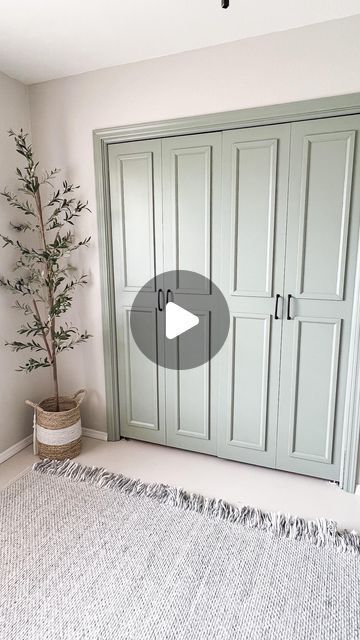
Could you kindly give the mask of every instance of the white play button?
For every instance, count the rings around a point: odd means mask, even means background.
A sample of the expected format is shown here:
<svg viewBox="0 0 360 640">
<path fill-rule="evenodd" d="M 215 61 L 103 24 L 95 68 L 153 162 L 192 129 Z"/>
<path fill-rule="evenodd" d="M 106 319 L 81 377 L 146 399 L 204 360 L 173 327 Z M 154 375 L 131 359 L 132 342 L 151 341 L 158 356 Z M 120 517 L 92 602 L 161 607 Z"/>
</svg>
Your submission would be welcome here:
<svg viewBox="0 0 360 640">
<path fill-rule="evenodd" d="M 172 339 L 180 335 L 199 324 L 199 317 L 190 312 L 178 305 L 172 302 L 168 302 L 166 305 L 166 336 L 168 339 Z"/>
<path fill-rule="evenodd" d="M 143 355 L 158 366 L 171 370 L 178 371 L 193 369 L 209 362 L 223 346 L 228 334 L 230 322 L 230 314 L 225 298 L 216 284 L 198 273 L 184 270 L 176 270 L 158 274 L 142 286 L 136 295 L 131 308 L 130 319 L 132 337 Z"/>
</svg>

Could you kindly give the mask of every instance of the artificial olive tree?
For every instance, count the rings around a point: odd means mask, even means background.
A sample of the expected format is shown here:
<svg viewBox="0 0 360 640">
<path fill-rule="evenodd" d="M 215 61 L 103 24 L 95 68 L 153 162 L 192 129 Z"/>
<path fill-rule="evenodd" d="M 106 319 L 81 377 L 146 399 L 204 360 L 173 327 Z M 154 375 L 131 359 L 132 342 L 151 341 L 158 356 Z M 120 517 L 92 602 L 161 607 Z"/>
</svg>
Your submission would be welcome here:
<svg viewBox="0 0 360 640">
<path fill-rule="evenodd" d="M 74 232 L 77 219 L 88 209 L 87 203 L 75 198 L 73 194 L 79 187 L 64 181 L 59 189 L 55 185 L 59 169 L 39 173 L 39 163 L 35 161 L 28 135 L 21 130 L 18 134 L 10 130 L 9 135 L 14 138 L 16 152 L 25 159 L 25 167 L 16 169 L 19 186 L 16 194 L 5 188 L 0 194 L 21 215 L 11 222 L 11 236 L 0 234 L 5 246 L 10 246 L 19 253 L 14 266 L 14 275 L 12 279 L 0 276 L 0 285 L 16 296 L 14 307 L 24 314 L 25 321 L 16 332 L 22 337 L 5 343 L 14 351 L 27 351 L 31 352 L 26 362 L 19 367 L 19 371 L 31 372 L 42 367 L 51 367 L 57 412 L 59 408 L 58 355 L 88 340 L 90 336 L 86 330 L 80 330 L 65 320 L 65 314 L 69 311 L 77 288 L 87 284 L 87 276 L 78 274 L 71 262 L 72 254 L 82 247 L 88 246 L 91 237 L 76 240 Z M 43 203 L 44 192 L 48 193 Z"/>
</svg>

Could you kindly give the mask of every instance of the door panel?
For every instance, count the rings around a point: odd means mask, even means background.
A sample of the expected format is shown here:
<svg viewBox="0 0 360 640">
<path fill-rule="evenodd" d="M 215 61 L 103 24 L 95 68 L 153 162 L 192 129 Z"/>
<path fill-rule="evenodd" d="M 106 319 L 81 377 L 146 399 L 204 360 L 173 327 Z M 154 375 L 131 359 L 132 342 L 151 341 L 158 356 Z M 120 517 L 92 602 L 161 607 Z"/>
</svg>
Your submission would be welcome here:
<svg viewBox="0 0 360 640">
<path fill-rule="evenodd" d="M 119 382 L 121 435 L 152 442 L 165 443 L 165 383 L 164 370 L 146 358 L 138 348 L 132 337 L 130 325 L 130 310 L 137 292 L 151 279 L 155 277 L 156 287 L 150 287 L 143 308 L 136 311 L 135 318 L 138 313 L 153 338 L 153 347 L 156 354 L 163 348 L 163 321 L 157 309 L 157 288 L 161 287 L 159 276 L 163 271 L 161 181 L 161 141 L 154 140 L 111 145 L 109 152 L 109 161 L 115 292 L 119 362 Z"/>
<path fill-rule="evenodd" d="M 179 270 L 194 271 L 218 283 L 220 275 L 220 255 L 218 243 L 212 241 L 219 237 L 221 220 L 220 204 L 221 192 L 221 134 L 214 133 L 170 138 L 162 140 L 164 229 L 164 247 L 165 271 Z M 166 369 L 166 409 L 167 443 L 176 447 L 216 454 L 218 360 L 217 356 L 209 362 L 193 369 L 183 370 L 179 361 L 179 371 Z M 198 334 L 210 338 L 211 320 L 204 295 L 211 292 L 206 288 L 195 290 L 185 274 L 181 274 L 171 283 L 172 301 L 181 306 L 187 306 L 184 300 L 194 297 L 190 309 L 200 317 L 200 325 L 206 322 L 207 330 Z M 175 341 L 166 341 L 165 348 L 169 351 L 177 348 L 180 355 L 186 340 L 179 336 Z M 209 341 L 205 338 L 199 349 L 203 349 L 205 354 L 209 352 Z"/>
<path fill-rule="evenodd" d="M 177 394 L 175 398 L 177 402 L 177 408 L 178 422 L 176 426 L 178 435 L 194 437 L 207 440 L 211 439 L 210 410 L 210 363 L 208 362 L 202 366 L 187 370 L 180 369 L 176 372 L 177 378 Z M 204 354 L 204 360 L 209 357 L 209 344 L 206 338 L 208 330 L 203 333 L 204 339 L 204 343 L 202 346 Z M 179 336 L 179 352 L 184 353 L 182 342 L 183 337 Z M 200 325 L 209 318 L 204 314 L 200 315 Z M 179 357 L 179 363 L 181 367 L 180 358 Z M 184 356 L 186 359 L 186 352 Z"/>
<path fill-rule="evenodd" d="M 316 460 L 322 462 L 330 463 L 333 455 L 333 439 L 339 351 L 341 324 L 341 319 L 309 318 L 295 318 L 294 323 L 294 336 L 292 368 L 293 386 L 290 402 L 291 422 L 289 449 L 290 456 L 308 460 Z M 316 424 L 316 430 L 308 430 L 308 424 Z"/>
<path fill-rule="evenodd" d="M 220 385 L 218 454 L 223 457 L 271 467 L 275 466 L 279 370 L 282 327 L 284 265 L 290 125 L 273 126 L 232 131 L 223 133 L 223 193 L 221 251 L 223 265 L 221 287 L 229 305 L 231 320 L 230 335 L 221 353 L 222 373 Z M 281 295 L 278 306 L 278 320 L 274 319 L 276 294 Z"/>
<path fill-rule="evenodd" d="M 273 256 L 277 158 L 277 151 L 278 143 L 277 139 L 270 139 L 235 143 L 233 147 L 232 165 L 232 171 L 236 181 L 234 197 L 233 216 L 231 226 L 234 233 L 234 242 L 231 253 L 234 277 L 234 288 L 233 295 L 271 297 L 273 269 Z"/>
<path fill-rule="evenodd" d="M 149 280 L 155 276 L 154 249 L 154 222 L 153 199 L 153 152 L 133 153 L 117 155 L 117 161 L 119 188 L 119 213 L 122 223 L 120 228 L 121 234 L 121 244 L 123 269 L 120 275 L 122 282 L 123 290 L 130 291 L 137 291 Z"/>
<path fill-rule="evenodd" d="M 299 246 L 297 272 L 296 296 L 307 298 L 333 300 L 342 299 L 346 258 L 350 201 L 352 178 L 355 131 L 336 131 L 332 133 L 305 135 L 303 141 L 303 153 L 300 200 Z M 324 232 L 326 228 L 326 242 L 324 242 Z"/>
<path fill-rule="evenodd" d="M 209 363 L 202 367 L 198 367 L 190 370 L 177 372 L 178 382 L 178 391 L 177 395 L 178 405 L 178 412 L 177 435 L 208 440 L 210 436 L 209 387 Z M 198 390 L 194 395 L 194 388 Z"/>
<path fill-rule="evenodd" d="M 254 316 L 242 314 L 234 314 L 231 339 L 232 347 L 232 365 L 231 380 L 232 398 L 231 402 L 232 410 L 231 420 L 230 445 L 263 451 L 266 449 L 267 408 L 269 391 L 268 383 L 269 379 L 270 331 L 270 320 L 268 316 Z M 260 396 L 256 393 L 251 393 L 251 390 L 261 390 Z M 241 366 L 245 362 L 249 363 L 247 367 Z"/>
<path fill-rule="evenodd" d="M 127 424 L 142 429 L 146 428 L 155 430 L 159 429 L 158 410 L 158 374 L 156 365 L 141 353 L 132 336 L 130 324 L 130 318 L 131 308 L 127 308 L 123 311 L 125 315 L 124 323 L 125 369 L 125 375 L 127 399 Z M 136 322 L 136 316 L 141 314 L 141 328 L 157 337 L 156 309 L 151 308 L 134 311 L 135 317 L 132 321 Z M 154 354 L 157 349 L 157 344 L 154 339 Z"/>
<path fill-rule="evenodd" d="M 208 362 L 202 366 L 187 370 L 181 369 L 181 358 L 188 360 L 186 350 L 187 342 L 185 336 L 179 336 L 178 341 L 178 358 L 179 370 L 174 373 L 177 379 L 177 394 L 171 398 L 177 404 L 174 408 L 177 416 L 176 435 L 202 439 L 207 440 L 211 439 L 210 410 L 210 363 Z M 193 310 L 199 317 L 199 324 L 197 329 L 202 338 L 202 344 L 200 344 L 200 348 L 203 354 L 204 361 L 209 358 L 209 314 L 205 311 Z"/>
<path fill-rule="evenodd" d="M 346 381 L 359 220 L 359 157 L 358 132 L 360 120 L 357 116 L 296 123 L 292 126 L 285 289 L 285 295 L 291 294 L 295 297 L 290 300 L 290 320 L 284 319 L 280 391 L 277 463 L 278 468 L 335 480 L 339 480 Z"/>
<path fill-rule="evenodd" d="M 171 168 L 173 175 L 172 198 L 172 213 L 174 217 L 175 249 L 174 257 L 176 261 L 175 269 L 194 271 L 210 279 L 211 266 L 210 243 L 211 211 L 211 145 L 198 147 L 178 149 L 171 149 Z M 177 291 L 189 292 L 189 284 L 181 273 L 177 285 Z"/>
<path fill-rule="evenodd" d="M 218 204 L 219 200 L 220 154 L 221 134 L 203 134 L 198 136 L 189 136 L 165 139 L 162 143 L 163 167 L 164 236 L 165 271 L 177 270 L 194 271 L 208 278 L 212 278 L 213 250 L 211 239 L 211 229 L 214 234 L 215 215 L 219 217 Z M 209 291 L 193 291 L 190 283 L 186 281 L 186 274 L 182 274 L 173 286 L 177 293 L 188 293 L 201 294 Z"/>
</svg>

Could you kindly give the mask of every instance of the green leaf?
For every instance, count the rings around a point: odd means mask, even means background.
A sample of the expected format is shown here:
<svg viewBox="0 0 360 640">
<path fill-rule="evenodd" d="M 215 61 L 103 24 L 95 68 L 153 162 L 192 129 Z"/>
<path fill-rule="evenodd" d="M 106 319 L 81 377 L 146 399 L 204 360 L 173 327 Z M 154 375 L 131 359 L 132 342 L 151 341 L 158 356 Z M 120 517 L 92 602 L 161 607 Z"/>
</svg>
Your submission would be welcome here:
<svg viewBox="0 0 360 640">
<path fill-rule="evenodd" d="M 39 368 L 44 368 L 49 367 L 52 365 L 51 364 L 46 356 L 45 358 L 37 360 L 33 358 L 30 358 L 24 365 L 20 365 L 18 369 L 16 370 L 19 372 L 26 371 L 24 372 L 29 373 Z"/>
<path fill-rule="evenodd" d="M 41 344 L 34 340 L 30 340 L 32 341 L 24 342 L 18 341 L 6 342 L 5 345 L 11 348 L 13 352 L 14 351 L 17 352 L 25 349 L 29 349 L 38 352 L 42 351 L 46 351 L 45 347 L 41 345 Z"/>
</svg>

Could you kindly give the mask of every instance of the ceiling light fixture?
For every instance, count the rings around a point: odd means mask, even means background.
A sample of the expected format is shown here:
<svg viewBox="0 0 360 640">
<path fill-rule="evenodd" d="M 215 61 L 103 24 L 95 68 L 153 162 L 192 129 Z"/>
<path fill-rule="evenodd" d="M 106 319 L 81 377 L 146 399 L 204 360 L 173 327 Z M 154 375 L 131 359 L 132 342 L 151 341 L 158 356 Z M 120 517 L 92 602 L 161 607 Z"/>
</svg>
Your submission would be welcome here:
<svg viewBox="0 0 360 640">
<path fill-rule="evenodd" d="M 221 7 L 225 9 L 227 9 L 229 6 L 229 0 L 221 0 Z"/>
</svg>

